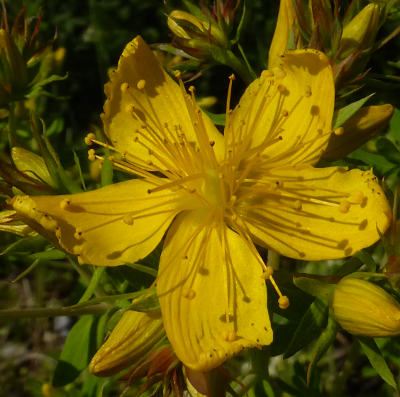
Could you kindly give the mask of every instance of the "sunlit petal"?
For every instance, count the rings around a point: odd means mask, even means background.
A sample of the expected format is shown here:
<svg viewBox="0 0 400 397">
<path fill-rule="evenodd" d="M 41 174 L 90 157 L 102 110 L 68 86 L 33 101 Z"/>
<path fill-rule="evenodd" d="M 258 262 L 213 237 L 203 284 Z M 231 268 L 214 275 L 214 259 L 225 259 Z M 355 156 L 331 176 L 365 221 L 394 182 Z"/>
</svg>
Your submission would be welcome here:
<svg viewBox="0 0 400 397">
<path fill-rule="evenodd" d="M 197 142 L 198 140 L 184 95 L 184 90 L 166 72 L 161 66 L 151 50 L 139 35 L 125 47 L 118 64 L 118 68 L 111 72 L 111 80 L 105 87 L 107 98 L 104 107 L 103 119 L 105 131 L 114 146 L 121 151 L 134 154 L 135 158 L 145 161 L 150 161 L 160 164 L 160 156 L 170 164 L 171 158 L 165 153 L 164 141 L 179 141 L 178 135 L 184 134 L 189 142 Z M 215 150 L 218 150 L 223 143 L 223 138 L 208 117 L 192 104 L 189 105 L 200 112 L 209 140 L 215 142 Z M 152 156 L 152 152 L 157 156 Z"/>
<path fill-rule="evenodd" d="M 79 262 L 101 266 L 115 266 L 140 259 L 148 255 L 157 245 L 176 214 L 181 209 L 180 196 L 176 193 L 163 191 L 149 194 L 148 189 L 154 185 L 138 179 L 111 185 L 94 191 L 72 195 L 48 196 L 16 196 L 12 201 L 12 205 L 19 215 L 25 219 L 27 223 L 37 230 L 43 230 L 45 234 L 56 237 L 60 245 L 68 251 L 78 256 Z"/>
<path fill-rule="evenodd" d="M 327 144 L 331 133 L 331 125 L 334 103 L 334 84 L 332 72 L 328 58 L 324 54 L 314 50 L 299 50 L 286 53 L 282 58 L 280 66 L 264 73 L 247 88 L 238 105 L 233 112 L 226 130 L 229 142 L 233 145 L 239 146 L 237 151 L 242 150 L 242 156 L 246 159 L 250 154 L 250 147 L 254 153 L 262 154 L 271 167 L 292 164 L 313 164 L 318 160 Z"/>
<path fill-rule="evenodd" d="M 357 251 L 376 242 L 389 225 L 391 211 L 383 192 L 371 171 L 363 171 L 356 169 L 347 172 L 345 168 L 333 167 L 323 169 L 291 167 L 272 170 L 259 177 L 258 183 L 252 188 L 253 194 L 241 210 L 251 232 L 260 243 L 289 257 L 307 260 L 317 260 L 339 258 L 352 255 Z M 243 192 L 247 189 L 243 186 Z"/>
<path fill-rule="evenodd" d="M 195 211 L 181 214 L 172 225 L 167 235 L 161 259 L 157 287 L 166 333 L 179 359 L 187 366 L 196 370 L 206 371 L 219 365 L 229 357 L 248 347 L 267 345 L 272 342 L 272 333 L 268 313 L 265 281 L 261 278 L 262 269 L 244 240 L 213 217 L 203 211 Z"/>
</svg>

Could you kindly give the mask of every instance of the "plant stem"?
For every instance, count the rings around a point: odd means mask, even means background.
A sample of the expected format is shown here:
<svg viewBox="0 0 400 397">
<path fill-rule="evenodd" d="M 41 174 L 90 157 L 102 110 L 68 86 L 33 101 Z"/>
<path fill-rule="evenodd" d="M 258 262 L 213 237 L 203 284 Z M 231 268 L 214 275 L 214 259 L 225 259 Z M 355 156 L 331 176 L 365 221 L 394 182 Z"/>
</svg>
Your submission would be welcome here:
<svg viewBox="0 0 400 397">
<path fill-rule="evenodd" d="M 88 314 L 102 314 L 106 312 L 109 308 L 109 306 L 105 304 L 99 304 L 90 306 L 82 307 L 71 307 L 45 308 L 14 309 L 0 310 L 0 320 L 11 320 L 21 318 L 33 318 L 46 317 L 69 316 L 78 316 Z"/>
</svg>

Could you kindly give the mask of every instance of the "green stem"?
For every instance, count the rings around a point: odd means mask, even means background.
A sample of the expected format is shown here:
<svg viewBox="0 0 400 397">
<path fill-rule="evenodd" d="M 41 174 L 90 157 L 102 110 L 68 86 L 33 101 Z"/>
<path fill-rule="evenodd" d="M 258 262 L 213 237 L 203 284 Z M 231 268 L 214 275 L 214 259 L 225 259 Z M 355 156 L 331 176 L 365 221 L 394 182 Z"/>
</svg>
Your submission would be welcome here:
<svg viewBox="0 0 400 397">
<path fill-rule="evenodd" d="M 33 318 L 46 317 L 69 316 L 78 316 L 86 314 L 102 314 L 106 312 L 109 308 L 109 306 L 105 304 L 98 304 L 94 305 L 85 307 L 77 307 L 79 308 L 71 307 L 47 308 L 14 309 L 0 310 L 0 320 L 11 320 L 21 318 Z"/>
<path fill-rule="evenodd" d="M 251 83 L 254 79 L 252 75 L 249 70 L 231 50 L 227 50 L 225 54 L 223 63 L 227 66 L 231 67 L 240 77 L 247 85 Z"/>
<path fill-rule="evenodd" d="M 279 269 L 279 265 L 280 255 L 276 252 L 270 249 L 268 251 L 268 258 L 267 265 L 272 267 L 274 270 L 278 270 Z"/>
<path fill-rule="evenodd" d="M 8 138 L 10 150 L 14 145 L 15 147 L 15 132 L 16 128 L 15 127 L 16 123 L 15 110 L 15 102 L 11 102 L 10 101 L 9 106 L 8 126 L 7 128 Z"/>
</svg>

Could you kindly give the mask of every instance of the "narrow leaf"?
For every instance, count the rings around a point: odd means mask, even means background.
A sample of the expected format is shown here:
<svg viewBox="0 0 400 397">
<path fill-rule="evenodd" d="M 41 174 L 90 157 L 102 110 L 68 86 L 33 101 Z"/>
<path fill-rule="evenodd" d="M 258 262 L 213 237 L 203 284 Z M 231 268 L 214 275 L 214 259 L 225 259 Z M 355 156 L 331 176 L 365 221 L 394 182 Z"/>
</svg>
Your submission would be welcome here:
<svg viewBox="0 0 400 397">
<path fill-rule="evenodd" d="M 371 94 L 367 96 L 344 107 L 340 109 L 335 111 L 332 124 L 333 124 L 333 129 L 335 129 L 341 126 L 357 112 L 374 94 Z"/>
<path fill-rule="evenodd" d="M 52 382 L 53 386 L 58 387 L 63 386 L 72 382 L 88 364 L 90 356 L 90 349 L 92 333 L 92 328 L 94 321 L 94 316 L 90 315 L 86 315 L 81 317 L 71 329 L 68 335 L 56 367 L 55 370 Z"/>
<path fill-rule="evenodd" d="M 377 372 L 382 379 L 391 386 L 397 390 L 397 385 L 392 373 L 389 368 L 376 343 L 373 338 L 360 337 L 356 337 L 363 351 L 367 357 L 371 365 Z"/>
<path fill-rule="evenodd" d="M 319 299 L 315 299 L 306 312 L 299 324 L 284 354 L 284 358 L 290 357 L 309 343 L 316 338 L 325 326 L 327 320 L 328 310 L 328 304 L 324 301 Z"/>
</svg>

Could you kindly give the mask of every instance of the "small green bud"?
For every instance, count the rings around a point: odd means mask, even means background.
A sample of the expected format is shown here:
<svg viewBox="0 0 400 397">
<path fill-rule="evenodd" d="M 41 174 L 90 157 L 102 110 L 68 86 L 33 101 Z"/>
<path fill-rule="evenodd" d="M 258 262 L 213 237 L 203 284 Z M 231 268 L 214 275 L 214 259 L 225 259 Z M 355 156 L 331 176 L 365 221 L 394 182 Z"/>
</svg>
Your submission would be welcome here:
<svg viewBox="0 0 400 397">
<path fill-rule="evenodd" d="M 228 44 L 226 36 L 213 19 L 200 19 L 187 12 L 180 10 L 174 10 L 169 14 L 167 23 L 175 38 L 176 44 L 192 56 L 207 55 L 211 48 L 215 46 L 225 48 Z"/>
<path fill-rule="evenodd" d="M 371 3 L 365 7 L 344 27 L 340 44 L 342 51 L 340 56 L 345 57 L 354 51 L 362 51 L 370 48 L 373 44 L 379 27 L 380 13 L 380 8 L 377 4 Z"/>
<path fill-rule="evenodd" d="M 351 278 L 343 278 L 337 285 L 334 291 L 332 303 L 333 312 L 336 319 L 345 330 L 352 334 L 373 337 L 388 337 L 400 334 L 400 305 L 390 294 L 380 287 L 370 282 L 361 279 Z"/>
</svg>

